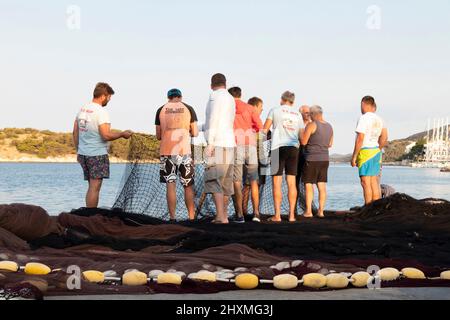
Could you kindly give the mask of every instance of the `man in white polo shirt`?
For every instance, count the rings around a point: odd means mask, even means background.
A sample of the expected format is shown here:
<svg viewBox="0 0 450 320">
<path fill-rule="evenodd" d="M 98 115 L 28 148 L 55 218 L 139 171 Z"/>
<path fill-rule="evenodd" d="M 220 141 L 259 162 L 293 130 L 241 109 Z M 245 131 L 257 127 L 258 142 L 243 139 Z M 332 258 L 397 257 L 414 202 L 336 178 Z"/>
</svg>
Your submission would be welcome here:
<svg viewBox="0 0 450 320">
<path fill-rule="evenodd" d="M 207 143 L 206 153 L 207 165 L 205 173 L 205 194 L 213 194 L 214 201 L 216 208 L 216 217 L 213 223 L 225 224 L 229 222 L 227 210 L 229 199 L 234 193 L 233 181 L 234 149 L 236 145 L 234 131 L 235 109 L 235 100 L 226 89 L 226 77 L 222 74 L 215 74 L 211 80 L 211 88 L 213 91 L 210 96 L 206 109 L 205 136 Z"/>
<path fill-rule="evenodd" d="M 89 187 L 86 196 L 86 208 L 98 208 L 100 190 L 104 179 L 108 179 L 110 174 L 108 151 L 108 142 L 123 138 L 128 139 L 132 136 L 132 131 L 116 132 L 112 132 L 108 113 L 105 109 L 115 91 L 106 83 L 98 83 L 94 90 L 92 103 L 82 107 L 77 116 L 74 124 L 73 137 L 78 156 L 78 160 L 84 172 L 84 179 L 89 182 Z"/>
</svg>

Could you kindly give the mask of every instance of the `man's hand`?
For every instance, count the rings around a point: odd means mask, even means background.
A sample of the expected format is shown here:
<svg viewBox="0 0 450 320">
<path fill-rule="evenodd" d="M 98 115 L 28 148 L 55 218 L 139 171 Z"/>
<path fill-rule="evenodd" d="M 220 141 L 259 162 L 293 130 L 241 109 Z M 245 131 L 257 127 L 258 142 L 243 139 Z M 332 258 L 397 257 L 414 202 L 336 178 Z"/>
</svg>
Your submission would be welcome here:
<svg viewBox="0 0 450 320">
<path fill-rule="evenodd" d="M 125 130 L 127 131 L 122 132 L 122 137 L 125 139 L 129 139 L 133 134 L 133 132 L 129 130 Z"/>
<path fill-rule="evenodd" d="M 214 156 L 214 152 L 215 150 L 214 146 L 208 145 L 205 150 L 206 157 L 209 157 L 210 158 Z"/>
<path fill-rule="evenodd" d="M 356 167 L 357 165 L 357 158 L 356 157 L 352 157 L 351 164 L 352 167 Z"/>
</svg>

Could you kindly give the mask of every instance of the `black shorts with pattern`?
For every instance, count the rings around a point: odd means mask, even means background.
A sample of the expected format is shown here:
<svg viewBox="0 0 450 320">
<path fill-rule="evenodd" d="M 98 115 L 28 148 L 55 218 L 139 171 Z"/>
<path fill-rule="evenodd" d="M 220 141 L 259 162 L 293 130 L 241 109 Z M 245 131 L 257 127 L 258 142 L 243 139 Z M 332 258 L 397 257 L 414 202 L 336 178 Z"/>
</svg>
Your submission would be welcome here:
<svg viewBox="0 0 450 320">
<path fill-rule="evenodd" d="M 83 170 L 85 180 L 96 179 L 109 179 L 110 175 L 110 164 L 108 155 L 95 156 L 89 157 L 91 156 L 78 155 L 77 159 L 81 166 Z"/>
<path fill-rule="evenodd" d="M 188 187 L 194 185 L 195 167 L 191 155 L 187 155 L 183 156 L 160 156 L 160 183 L 176 183 L 178 176 L 180 177 L 180 182 L 184 187 Z"/>
</svg>

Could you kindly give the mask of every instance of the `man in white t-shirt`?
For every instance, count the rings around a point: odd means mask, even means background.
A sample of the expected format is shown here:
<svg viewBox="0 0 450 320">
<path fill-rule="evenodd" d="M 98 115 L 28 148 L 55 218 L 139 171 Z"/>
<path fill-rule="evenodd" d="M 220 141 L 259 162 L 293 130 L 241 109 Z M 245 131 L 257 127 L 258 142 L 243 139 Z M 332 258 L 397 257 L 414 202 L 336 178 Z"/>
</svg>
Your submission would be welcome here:
<svg viewBox="0 0 450 320">
<path fill-rule="evenodd" d="M 294 93 L 287 91 L 282 95 L 280 106 L 271 110 L 264 125 L 263 131 L 266 133 L 272 128 L 271 160 L 271 174 L 273 178 L 273 188 L 275 211 L 275 216 L 269 220 L 273 222 L 281 222 L 282 184 L 283 173 L 285 174 L 288 187 L 289 211 L 289 222 L 295 222 L 295 211 L 298 193 L 296 183 L 300 142 L 300 137 L 303 129 L 304 129 L 301 115 L 298 109 L 294 107 L 295 97 Z"/>
<path fill-rule="evenodd" d="M 92 103 L 82 107 L 77 116 L 74 124 L 73 137 L 78 156 L 78 160 L 84 172 L 84 179 L 89 182 L 89 187 L 86 196 L 86 208 L 98 208 L 99 195 L 103 179 L 108 179 L 110 174 L 109 169 L 108 142 L 123 138 L 128 139 L 132 136 L 132 131 L 116 132 L 112 132 L 108 113 L 105 109 L 115 91 L 106 83 L 98 83 L 94 90 Z"/>
<path fill-rule="evenodd" d="M 380 179 L 382 160 L 382 150 L 388 142 L 388 132 L 382 119 L 376 113 L 377 107 L 374 97 L 367 96 L 362 99 L 361 108 L 362 115 L 358 122 L 356 130 L 357 138 L 356 136 L 355 146 L 351 163 L 352 167 L 358 166 L 361 183 L 364 192 L 365 204 L 369 204 L 381 198 Z"/>
<path fill-rule="evenodd" d="M 206 150 L 207 166 L 205 172 L 205 194 L 212 194 L 216 208 L 216 217 L 213 223 L 225 224 L 229 223 L 227 210 L 230 197 L 234 194 L 233 179 L 234 160 L 236 143 L 234 131 L 234 125 L 236 104 L 234 99 L 226 89 L 226 77 L 222 74 L 215 74 L 211 80 L 211 87 L 212 91 L 206 108 L 205 137 L 208 144 Z"/>
</svg>

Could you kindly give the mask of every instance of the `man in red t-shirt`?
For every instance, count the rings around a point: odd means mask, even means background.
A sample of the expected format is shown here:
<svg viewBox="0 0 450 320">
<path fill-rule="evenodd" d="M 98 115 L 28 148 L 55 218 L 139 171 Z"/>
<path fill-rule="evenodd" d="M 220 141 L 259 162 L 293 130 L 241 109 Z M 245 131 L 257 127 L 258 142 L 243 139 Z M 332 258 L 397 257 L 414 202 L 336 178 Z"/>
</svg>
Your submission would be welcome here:
<svg viewBox="0 0 450 320">
<path fill-rule="evenodd" d="M 235 135 L 237 144 L 233 178 L 234 184 L 234 194 L 236 213 L 235 222 L 240 223 L 246 222 L 243 215 L 243 201 L 242 188 L 244 176 L 244 167 L 252 189 L 252 195 L 259 195 L 259 191 L 258 178 L 259 178 L 258 169 L 257 138 L 256 134 L 262 129 L 263 125 L 259 114 L 255 108 L 241 100 L 242 94 L 242 90 L 238 87 L 229 88 L 229 93 L 235 98 L 236 106 L 236 112 L 234 124 Z M 259 216 L 259 197 L 252 196 L 254 211 L 254 216 Z"/>
</svg>

